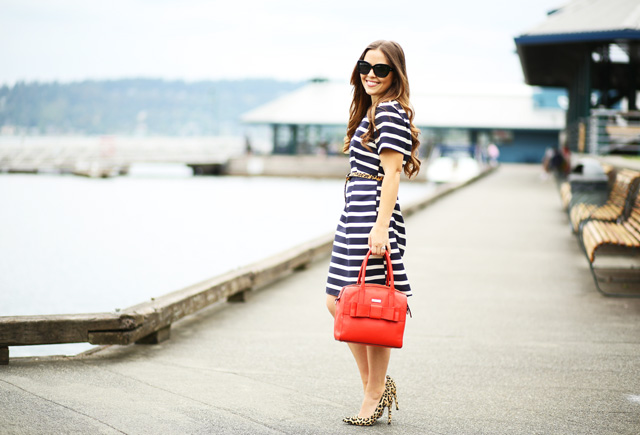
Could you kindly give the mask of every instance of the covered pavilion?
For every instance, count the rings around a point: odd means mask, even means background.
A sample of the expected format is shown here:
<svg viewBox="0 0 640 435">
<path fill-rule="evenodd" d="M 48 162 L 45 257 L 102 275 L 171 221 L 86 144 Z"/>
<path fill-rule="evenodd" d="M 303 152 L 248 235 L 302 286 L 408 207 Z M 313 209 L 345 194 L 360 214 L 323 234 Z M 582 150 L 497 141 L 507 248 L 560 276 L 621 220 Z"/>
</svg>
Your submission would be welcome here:
<svg viewBox="0 0 640 435">
<path fill-rule="evenodd" d="M 538 26 L 515 38 L 515 42 L 527 85 L 567 88 L 569 101 L 566 117 L 567 144 L 572 150 L 602 153 L 614 150 L 616 144 L 631 143 L 636 135 L 640 139 L 640 130 L 634 127 L 639 120 L 637 94 L 640 84 L 640 2 L 636 0 L 574 0 L 560 8 L 549 12 L 546 20 Z"/>
</svg>

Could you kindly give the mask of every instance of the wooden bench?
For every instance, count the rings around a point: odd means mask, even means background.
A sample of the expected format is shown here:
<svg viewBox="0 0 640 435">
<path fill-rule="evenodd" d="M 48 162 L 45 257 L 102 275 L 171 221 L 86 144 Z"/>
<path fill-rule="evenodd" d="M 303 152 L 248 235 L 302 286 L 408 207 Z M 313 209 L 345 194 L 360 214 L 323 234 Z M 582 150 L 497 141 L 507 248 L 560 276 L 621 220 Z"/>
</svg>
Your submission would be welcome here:
<svg viewBox="0 0 640 435">
<path fill-rule="evenodd" d="M 589 262 L 590 267 L 596 286 L 600 292 L 608 296 L 640 297 L 640 262 L 636 261 L 625 267 L 611 267 L 603 268 L 595 268 L 596 252 L 609 247 L 609 252 L 615 254 L 622 254 L 628 257 L 631 254 L 640 254 L 640 196 L 635 190 L 629 205 L 629 211 L 618 221 L 611 221 L 597 220 L 593 218 L 587 220 L 582 227 L 580 237 L 583 248 Z M 616 292 L 604 291 L 601 287 L 601 283 L 605 281 L 619 287 Z"/>
<path fill-rule="evenodd" d="M 569 215 L 573 230 L 577 233 L 579 232 L 581 223 L 589 219 L 614 222 L 623 216 L 631 194 L 640 179 L 640 172 L 625 169 L 617 171 L 615 179 L 607 200 L 603 205 L 584 203 L 578 203 L 571 207 Z"/>
<path fill-rule="evenodd" d="M 592 195 L 584 195 L 583 192 L 573 192 L 570 181 L 565 181 L 560 184 L 560 194 L 562 206 L 564 211 L 568 212 L 576 203 L 587 202 L 585 199 Z M 608 183 L 609 191 L 611 188 L 615 180 L 615 168 L 611 165 L 604 163 L 601 164 L 604 173 L 609 180 Z"/>
<path fill-rule="evenodd" d="M 603 172 L 606 174 L 609 179 L 609 184 L 612 186 L 615 181 L 616 172 L 614 166 L 610 165 L 611 164 L 602 163 Z"/>
</svg>

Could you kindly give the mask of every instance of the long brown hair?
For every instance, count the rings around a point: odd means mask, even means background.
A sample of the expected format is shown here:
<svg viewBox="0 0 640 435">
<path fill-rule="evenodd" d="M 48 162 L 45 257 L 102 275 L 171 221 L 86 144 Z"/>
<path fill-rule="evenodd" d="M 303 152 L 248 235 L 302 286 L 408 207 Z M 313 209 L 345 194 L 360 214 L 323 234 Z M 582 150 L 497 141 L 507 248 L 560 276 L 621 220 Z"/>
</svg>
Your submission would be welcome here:
<svg viewBox="0 0 640 435">
<path fill-rule="evenodd" d="M 348 152 L 351 140 L 364 116 L 366 115 L 369 121 L 369 129 L 361 136 L 362 144 L 368 148 L 366 144 L 370 141 L 376 131 L 375 120 L 375 112 L 378 104 L 384 102 L 395 100 L 402 106 L 409 118 L 412 144 L 411 154 L 404 168 L 405 174 L 409 177 L 416 175 L 419 171 L 421 163 L 417 156 L 420 143 L 418 138 L 420 130 L 413 125 L 414 113 L 411 106 L 409 97 L 410 93 L 404 53 L 400 45 L 392 41 L 380 40 L 372 43 L 367 47 L 359 58 L 362 61 L 369 50 L 380 50 L 385 56 L 387 61 L 393 69 L 393 77 L 392 84 L 383 96 L 379 98 L 375 107 L 372 103 L 372 97 L 365 92 L 357 66 L 353 70 L 350 83 L 354 87 L 347 132 L 344 142 L 343 152 Z"/>
</svg>

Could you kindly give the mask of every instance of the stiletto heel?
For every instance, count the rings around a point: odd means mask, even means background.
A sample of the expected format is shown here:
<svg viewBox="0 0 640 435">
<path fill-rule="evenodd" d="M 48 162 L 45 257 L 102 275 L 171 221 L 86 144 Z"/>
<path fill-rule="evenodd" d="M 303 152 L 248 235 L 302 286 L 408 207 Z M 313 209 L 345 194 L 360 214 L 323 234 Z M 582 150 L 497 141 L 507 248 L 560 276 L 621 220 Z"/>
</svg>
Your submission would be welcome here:
<svg viewBox="0 0 640 435">
<path fill-rule="evenodd" d="M 390 398 L 389 397 L 389 402 L 387 408 L 387 424 L 391 424 L 391 405 L 393 404 L 393 400 Z"/>
<path fill-rule="evenodd" d="M 385 407 L 387 407 L 389 402 L 388 396 L 385 389 L 381 398 L 375 410 L 371 417 L 365 418 L 356 416 L 343 418 L 343 422 L 351 425 L 364 426 L 371 426 L 375 424 L 379 418 L 383 415 Z"/>
<path fill-rule="evenodd" d="M 385 385 L 385 395 L 387 396 L 388 400 L 386 405 L 388 409 L 388 424 L 391 424 L 392 416 L 392 410 L 393 402 L 395 401 L 396 410 L 399 410 L 396 385 L 392 378 L 387 375 Z"/>
</svg>

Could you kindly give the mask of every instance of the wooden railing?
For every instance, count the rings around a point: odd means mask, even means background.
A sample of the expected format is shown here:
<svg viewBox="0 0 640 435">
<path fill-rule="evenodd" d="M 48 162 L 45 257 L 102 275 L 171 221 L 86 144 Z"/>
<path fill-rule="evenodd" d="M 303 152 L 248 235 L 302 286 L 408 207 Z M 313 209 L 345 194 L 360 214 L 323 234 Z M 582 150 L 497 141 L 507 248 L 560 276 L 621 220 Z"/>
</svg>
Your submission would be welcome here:
<svg viewBox="0 0 640 435">
<path fill-rule="evenodd" d="M 97 345 L 142 343 L 149 344 L 158 343 L 169 338 L 171 324 L 185 317 L 221 301 L 245 302 L 252 291 L 266 286 L 296 271 L 306 269 L 314 260 L 327 256 L 331 250 L 333 238 L 332 233 L 295 247 L 277 255 L 185 288 L 128 308 L 116 313 L 67 314 L 28 316 L 0 316 L 0 365 L 9 363 L 9 346 L 53 344 L 86 342 Z M 439 186 L 434 193 L 402 208 L 403 214 L 409 216 L 445 196 L 493 171 L 496 168 L 488 168 L 476 177 L 465 182 Z"/>
<path fill-rule="evenodd" d="M 168 338 L 171 324 L 182 318 L 225 299 L 231 302 L 245 301 L 249 292 L 265 286 L 296 270 L 304 269 L 315 259 L 326 255 L 331 250 L 332 238 L 328 235 L 288 250 L 278 255 L 154 299 L 125 309 L 118 313 L 101 313 L 22 316 L 5 316 L 0 319 L 0 365 L 8 362 L 8 346 L 88 342 L 92 344 L 108 344 L 157 343 Z M 6 357 L 1 359 L 3 352 Z"/>
</svg>

